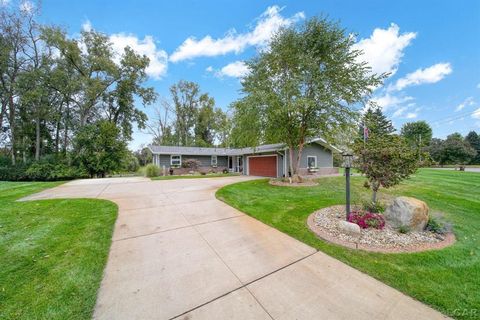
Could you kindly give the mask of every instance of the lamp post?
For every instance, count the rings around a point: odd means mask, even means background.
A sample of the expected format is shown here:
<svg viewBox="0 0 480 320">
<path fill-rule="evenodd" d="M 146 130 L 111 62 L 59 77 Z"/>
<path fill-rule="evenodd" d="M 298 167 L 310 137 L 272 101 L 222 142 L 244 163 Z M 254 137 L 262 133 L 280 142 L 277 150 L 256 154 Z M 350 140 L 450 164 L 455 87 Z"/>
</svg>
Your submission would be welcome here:
<svg viewBox="0 0 480 320">
<path fill-rule="evenodd" d="M 352 166 L 353 160 L 353 156 L 350 152 L 346 152 L 342 154 L 343 160 L 343 167 L 345 168 L 346 184 L 346 219 L 348 220 L 350 212 L 350 170 Z"/>
</svg>

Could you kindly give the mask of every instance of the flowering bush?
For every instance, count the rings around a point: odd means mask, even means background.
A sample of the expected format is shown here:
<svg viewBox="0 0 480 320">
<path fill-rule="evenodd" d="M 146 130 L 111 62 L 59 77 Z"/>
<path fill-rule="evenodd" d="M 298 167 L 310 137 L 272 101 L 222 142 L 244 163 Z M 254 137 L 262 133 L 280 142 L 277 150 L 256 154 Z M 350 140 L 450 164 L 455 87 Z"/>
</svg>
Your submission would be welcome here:
<svg viewBox="0 0 480 320">
<path fill-rule="evenodd" d="M 349 216 L 348 221 L 355 224 L 359 225 L 362 229 L 368 228 L 383 229 L 385 225 L 385 220 L 383 215 L 362 210 L 352 211 Z"/>
</svg>

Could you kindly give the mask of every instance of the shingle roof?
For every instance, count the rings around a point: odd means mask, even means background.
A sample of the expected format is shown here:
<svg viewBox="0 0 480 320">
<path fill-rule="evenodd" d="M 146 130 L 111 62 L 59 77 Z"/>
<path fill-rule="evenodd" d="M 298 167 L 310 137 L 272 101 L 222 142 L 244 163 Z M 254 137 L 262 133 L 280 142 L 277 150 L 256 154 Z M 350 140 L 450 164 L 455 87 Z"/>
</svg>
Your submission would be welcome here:
<svg viewBox="0 0 480 320">
<path fill-rule="evenodd" d="M 230 155 L 234 151 L 239 149 L 219 148 L 195 147 L 172 146 L 150 145 L 149 147 L 152 153 L 159 154 L 176 154 L 199 155 Z"/>
<path fill-rule="evenodd" d="M 287 146 L 283 143 L 278 143 L 274 144 L 261 145 L 256 147 L 238 148 L 222 148 L 200 147 L 167 146 L 155 145 L 149 145 L 150 150 L 155 154 L 171 154 L 194 155 L 207 155 L 205 156 L 214 155 L 222 155 L 226 156 L 249 154 L 275 151 L 282 150 Z M 323 138 L 317 138 L 312 140 L 308 142 L 311 143 L 316 142 L 334 151 L 341 151 L 333 146 L 328 144 Z"/>
</svg>

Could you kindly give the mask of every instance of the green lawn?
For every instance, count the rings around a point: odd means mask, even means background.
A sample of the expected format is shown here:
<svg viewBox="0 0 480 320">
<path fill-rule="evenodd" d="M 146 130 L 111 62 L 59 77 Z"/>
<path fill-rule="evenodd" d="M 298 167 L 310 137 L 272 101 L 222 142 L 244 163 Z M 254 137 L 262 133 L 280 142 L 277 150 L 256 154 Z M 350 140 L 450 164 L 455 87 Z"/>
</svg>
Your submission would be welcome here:
<svg viewBox="0 0 480 320">
<path fill-rule="evenodd" d="M 344 203 L 344 177 L 331 177 L 319 179 L 319 186 L 302 188 L 270 186 L 266 180 L 257 180 L 238 183 L 224 187 L 217 192 L 218 198 L 261 221 L 278 229 L 388 284 L 452 317 L 460 319 L 472 319 L 480 317 L 480 173 L 475 173 L 421 169 L 413 177 L 387 193 L 394 195 L 407 195 L 426 201 L 433 211 L 443 212 L 444 218 L 453 223 L 457 241 L 453 246 L 437 251 L 406 254 L 384 254 L 350 250 L 318 239 L 306 226 L 306 220 L 309 214 L 320 208 Z M 358 202 L 369 195 L 363 187 L 364 177 L 352 177 L 354 202 Z"/>
<path fill-rule="evenodd" d="M 240 175 L 237 173 L 212 173 L 210 174 L 202 175 L 198 174 L 192 175 L 175 175 L 161 176 L 150 178 L 153 180 L 165 180 L 186 179 L 207 178 L 223 177 L 236 176 Z"/>
<path fill-rule="evenodd" d="M 97 293 L 110 246 L 112 232 L 118 208 L 114 203 L 102 200 L 79 199 L 75 200 L 47 200 L 28 202 L 14 202 L 19 198 L 59 184 L 53 183 L 0 182 L 0 319 L 90 319 L 95 303 Z"/>
</svg>

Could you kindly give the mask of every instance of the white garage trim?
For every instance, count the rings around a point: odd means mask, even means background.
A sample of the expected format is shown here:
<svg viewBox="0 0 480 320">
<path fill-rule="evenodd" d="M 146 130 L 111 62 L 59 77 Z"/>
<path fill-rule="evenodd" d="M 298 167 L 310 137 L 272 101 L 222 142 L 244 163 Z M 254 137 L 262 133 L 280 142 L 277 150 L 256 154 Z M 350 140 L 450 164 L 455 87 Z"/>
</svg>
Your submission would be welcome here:
<svg viewBox="0 0 480 320">
<path fill-rule="evenodd" d="M 278 179 L 279 175 L 278 156 L 277 154 L 267 154 L 263 155 L 259 155 L 251 156 L 247 156 L 247 164 L 248 162 L 247 171 L 247 175 L 250 175 L 250 158 L 263 157 L 274 157 L 276 158 L 275 162 L 276 170 L 276 176 Z"/>
</svg>

